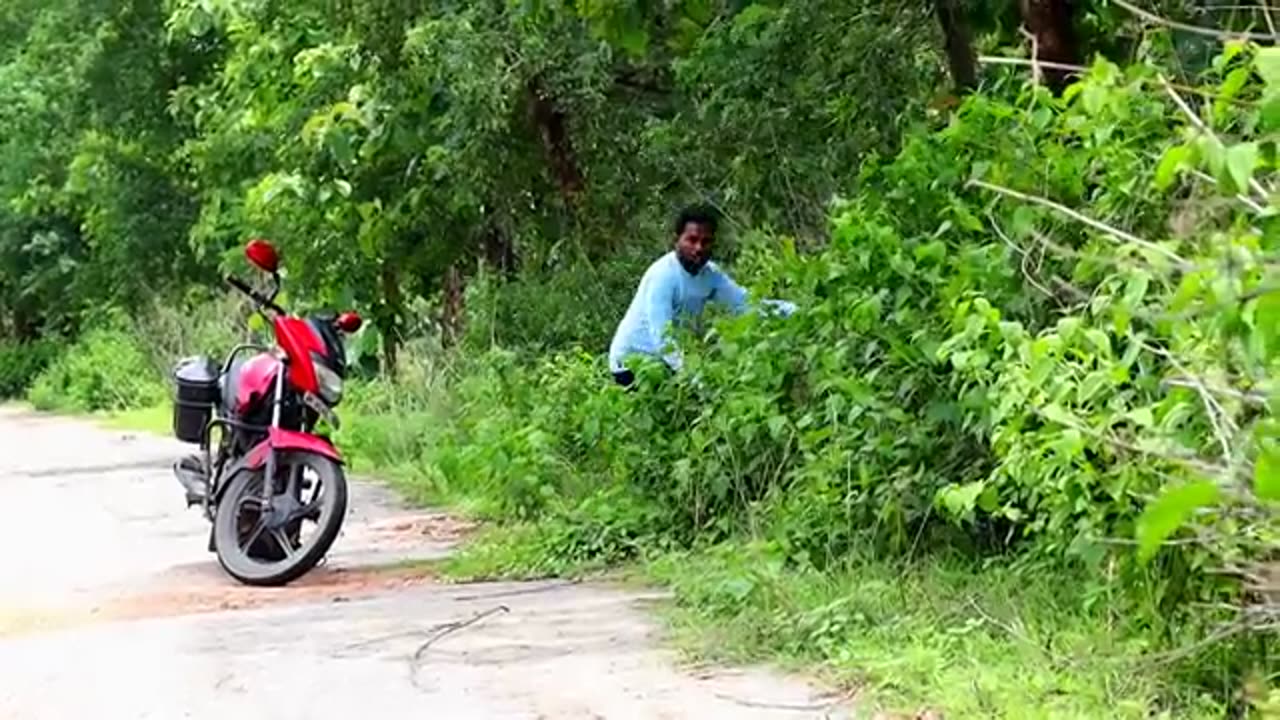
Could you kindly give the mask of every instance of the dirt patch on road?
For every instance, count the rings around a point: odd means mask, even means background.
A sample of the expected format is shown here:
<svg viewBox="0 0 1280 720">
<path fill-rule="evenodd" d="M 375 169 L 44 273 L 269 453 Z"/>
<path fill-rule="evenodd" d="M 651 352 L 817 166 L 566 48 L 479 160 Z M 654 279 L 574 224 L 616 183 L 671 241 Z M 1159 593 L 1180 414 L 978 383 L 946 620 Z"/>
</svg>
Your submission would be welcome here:
<svg viewBox="0 0 1280 720">
<path fill-rule="evenodd" d="M 360 567 L 333 567 L 322 565 L 284 588 L 259 588 L 241 585 L 223 573 L 211 555 L 209 561 L 172 567 L 142 583 L 144 587 L 100 588 L 75 603 L 58 607 L 22 608 L 0 607 L 0 637 L 53 631 L 73 626 L 250 609 L 286 604 L 350 601 L 433 581 L 432 563 L 410 561 Z M 421 546 L 424 542 L 453 543 L 468 535 L 475 525 L 440 513 L 422 513 L 371 522 L 357 528 L 350 539 L 362 551 L 394 556 L 398 550 Z"/>
<path fill-rule="evenodd" d="M 221 574 L 215 563 L 207 566 L 185 568 L 178 576 L 152 590 L 120 593 L 97 602 L 65 607 L 27 608 L 0 608 L 0 638 L 11 636 L 54 631 L 76 626 L 260 608 L 277 605 L 328 602 L 345 602 L 431 582 L 434 576 L 429 566 L 422 564 L 362 569 L 336 569 L 318 568 L 289 586 L 280 588 L 259 588 L 240 585 Z"/>
<path fill-rule="evenodd" d="M 185 584 L 159 588 L 153 591 L 115 597 L 93 609 L 94 614 L 102 621 L 117 621 L 256 608 L 287 603 L 343 602 L 385 591 L 422 584 L 431 580 L 433 575 L 427 566 L 409 566 L 363 569 L 335 569 L 319 568 L 284 588 L 257 588 L 235 584 L 230 578 L 214 583 Z"/>
<path fill-rule="evenodd" d="M 425 542 L 438 543 L 456 543 L 464 539 L 477 528 L 478 524 L 437 512 L 398 516 L 370 523 L 360 530 L 360 546 L 365 549 L 396 548 L 420 546 Z"/>
</svg>

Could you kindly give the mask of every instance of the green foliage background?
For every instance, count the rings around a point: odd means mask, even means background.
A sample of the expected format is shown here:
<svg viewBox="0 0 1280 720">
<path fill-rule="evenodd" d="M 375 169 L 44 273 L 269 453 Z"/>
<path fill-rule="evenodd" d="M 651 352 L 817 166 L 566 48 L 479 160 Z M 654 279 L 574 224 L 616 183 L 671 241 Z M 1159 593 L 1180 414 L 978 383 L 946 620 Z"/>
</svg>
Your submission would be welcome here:
<svg viewBox="0 0 1280 720">
<path fill-rule="evenodd" d="M 1280 447 L 1274 415 L 1280 316 L 1274 188 L 1280 118 L 1280 53 L 1151 24 L 1104 0 L 1079 4 L 1075 27 L 1092 62 L 1060 95 L 1017 66 L 989 66 L 977 93 L 950 98 L 933 3 L 849 1 L 637 3 L 179 0 L 15 0 L 0 11 L 0 393 L 61 410 L 124 410 L 163 403 L 167 370 L 178 356 L 223 351 L 249 328 L 246 307 L 218 291 L 219 272 L 243 270 L 242 241 L 263 234 L 283 248 L 291 306 L 356 308 L 373 321 L 350 344 L 359 369 L 347 396 L 343 448 L 424 502 L 449 501 L 499 528 L 456 562 L 464 576 L 535 576 L 638 561 L 674 588 L 686 617 L 726 632 L 708 645 L 822 663 L 909 704 L 942 697 L 955 713 L 1031 717 L 1264 715 L 1276 709 L 1274 637 Z M 601 355 L 645 265 L 667 247 L 671 212 L 692 200 L 713 202 L 727 217 L 723 255 L 756 294 L 791 298 L 802 310 L 790 319 L 719 318 L 707 336 L 684 335 L 690 371 L 674 378 L 642 367 L 638 394 L 612 388 Z M 1025 55 L 1013 2 L 965 4 L 982 52 Z M 1192 2 L 1148 5 L 1186 22 L 1260 33 L 1257 12 L 1208 13 Z M 1013 630 L 984 608 L 1033 614 Z M 958 695 L 946 689 L 969 679 L 983 691 Z M 1011 664 L 1025 661 L 1048 674 L 1020 675 Z M 927 670 L 964 667 L 978 679 Z"/>
</svg>

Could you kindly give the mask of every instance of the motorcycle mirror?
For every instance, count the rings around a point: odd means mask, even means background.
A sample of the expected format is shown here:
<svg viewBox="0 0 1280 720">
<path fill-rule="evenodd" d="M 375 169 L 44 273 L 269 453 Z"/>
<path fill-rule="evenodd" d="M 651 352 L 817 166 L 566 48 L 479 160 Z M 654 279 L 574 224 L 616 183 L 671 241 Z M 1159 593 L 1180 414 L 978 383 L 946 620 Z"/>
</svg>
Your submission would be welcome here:
<svg viewBox="0 0 1280 720">
<path fill-rule="evenodd" d="M 361 316 L 357 313 L 352 311 L 348 311 L 341 314 L 336 318 L 335 323 L 336 327 L 343 332 L 350 334 L 359 330 L 363 323 Z"/>
<path fill-rule="evenodd" d="M 246 245 L 245 254 L 248 260 L 257 267 L 273 275 L 277 273 L 279 265 L 279 256 L 277 251 L 271 243 L 262 239 L 253 239 Z"/>
</svg>

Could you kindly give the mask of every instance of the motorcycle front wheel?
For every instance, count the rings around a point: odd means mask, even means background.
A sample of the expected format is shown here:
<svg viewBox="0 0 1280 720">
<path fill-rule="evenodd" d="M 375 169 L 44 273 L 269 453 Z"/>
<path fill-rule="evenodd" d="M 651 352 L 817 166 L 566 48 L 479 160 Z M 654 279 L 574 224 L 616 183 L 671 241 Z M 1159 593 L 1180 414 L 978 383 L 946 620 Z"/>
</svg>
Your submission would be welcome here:
<svg viewBox="0 0 1280 720">
<path fill-rule="evenodd" d="M 315 566 L 326 554 L 337 537 L 345 517 L 348 490 L 342 466 L 322 455 L 300 452 L 282 452 L 277 455 L 277 477 L 271 512 L 264 513 L 262 500 L 265 471 L 243 472 L 234 477 L 219 500 L 213 523 L 214 549 L 220 564 L 227 573 L 244 584 L 259 586 L 281 586 L 299 578 Z"/>
</svg>

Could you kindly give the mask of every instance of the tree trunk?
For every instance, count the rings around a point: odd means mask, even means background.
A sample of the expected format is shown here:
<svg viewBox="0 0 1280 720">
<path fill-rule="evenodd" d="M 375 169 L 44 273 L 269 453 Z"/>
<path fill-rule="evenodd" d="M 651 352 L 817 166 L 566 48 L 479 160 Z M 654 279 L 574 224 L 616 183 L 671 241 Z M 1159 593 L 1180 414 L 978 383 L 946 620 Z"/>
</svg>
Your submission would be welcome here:
<svg viewBox="0 0 1280 720">
<path fill-rule="evenodd" d="M 540 79 L 534 77 L 526 86 L 526 96 L 529 116 L 542 141 L 543 147 L 562 196 L 569 205 L 575 205 L 585 184 L 567 130 L 566 118 L 544 87 Z"/>
<path fill-rule="evenodd" d="M 12 337 L 20 342 L 37 340 L 40 335 L 38 316 L 26 303 L 20 301 L 18 305 L 12 312 Z"/>
<path fill-rule="evenodd" d="M 402 311 L 402 304 L 398 272 L 390 260 L 384 260 L 381 270 L 382 306 L 378 324 L 382 339 L 383 361 L 383 373 L 394 378 L 398 364 L 398 352 L 400 341 L 400 326 L 399 321 Z"/>
<path fill-rule="evenodd" d="M 445 274 L 443 285 L 442 310 L 441 317 L 442 344 L 446 347 L 455 347 L 460 340 L 464 331 L 465 289 L 465 282 L 456 262 L 450 265 Z"/>
<path fill-rule="evenodd" d="M 491 216 L 486 224 L 482 240 L 485 263 L 498 272 L 504 277 L 509 278 L 515 272 L 517 261 L 514 245 Z"/>
<path fill-rule="evenodd" d="M 1034 39 L 1036 51 L 1035 59 L 1039 61 L 1075 65 L 1080 64 L 1079 45 L 1072 22 L 1074 5 L 1073 0 L 1019 0 L 1025 26 Z M 1063 69 L 1043 68 L 1043 74 L 1050 87 L 1056 92 L 1061 91 L 1073 73 Z"/>
<path fill-rule="evenodd" d="M 976 56 L 973 47 L 971 30 L 962 8 L 964 0 L 934 0 L 935 9 L 943 34 L 950 72 L 956 93 L 963 95 L 977 86 Z"/>
</svg>

